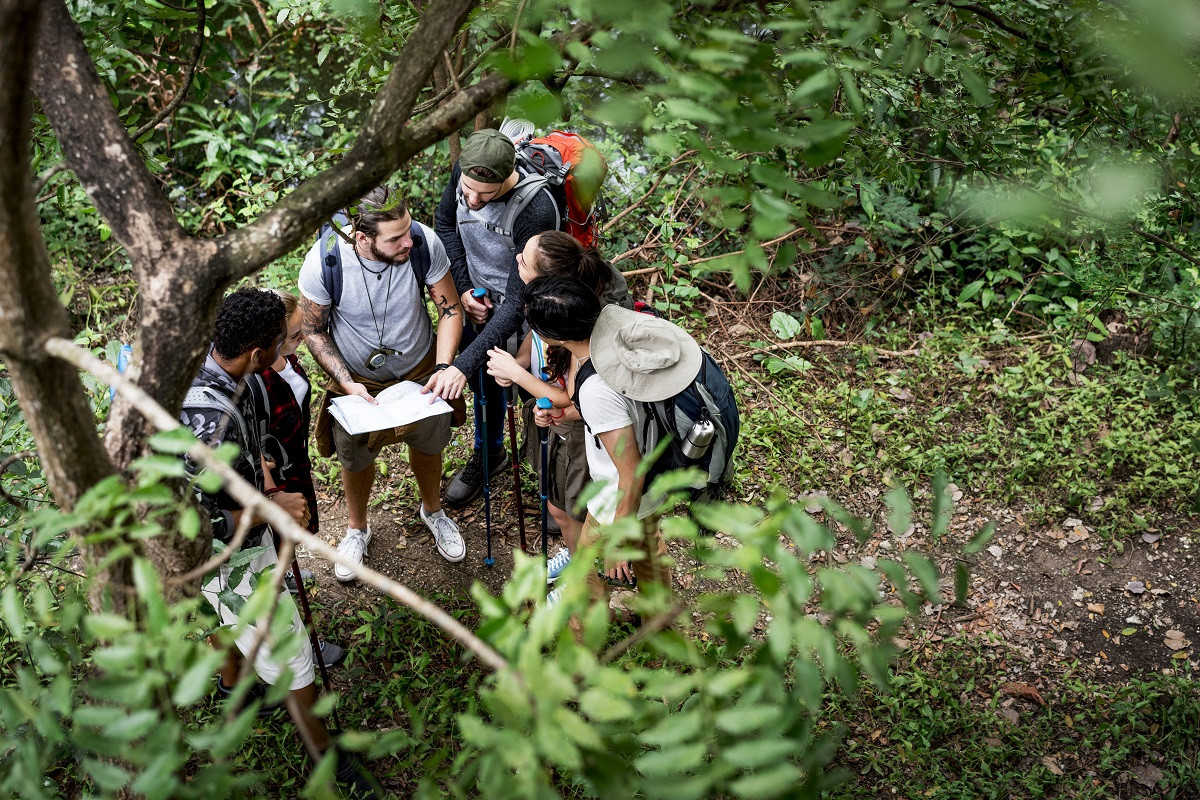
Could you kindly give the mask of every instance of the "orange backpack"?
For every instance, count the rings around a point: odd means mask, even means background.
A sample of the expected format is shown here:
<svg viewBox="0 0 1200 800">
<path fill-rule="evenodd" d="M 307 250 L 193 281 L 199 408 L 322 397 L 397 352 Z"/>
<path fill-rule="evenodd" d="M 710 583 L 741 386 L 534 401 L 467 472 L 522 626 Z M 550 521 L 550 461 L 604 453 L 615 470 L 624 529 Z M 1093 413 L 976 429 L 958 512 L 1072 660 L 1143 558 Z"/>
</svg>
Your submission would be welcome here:
<svg viewBox="0 0 1200 800">
<path fill-rule="evenodd" d="M 516 144 L 518 165 L 527 172 L 544 176 L 551 187 L 562 187 L 566 203 L 566 224 L 564 229 L 586 247 L 596 246 L 600 236 L 594 212 L 597 198 L 607 172 L 606 159 L 591 142 L 577 133 L 555 130 L 545 136 L 520 140 Z"/>
</svg>

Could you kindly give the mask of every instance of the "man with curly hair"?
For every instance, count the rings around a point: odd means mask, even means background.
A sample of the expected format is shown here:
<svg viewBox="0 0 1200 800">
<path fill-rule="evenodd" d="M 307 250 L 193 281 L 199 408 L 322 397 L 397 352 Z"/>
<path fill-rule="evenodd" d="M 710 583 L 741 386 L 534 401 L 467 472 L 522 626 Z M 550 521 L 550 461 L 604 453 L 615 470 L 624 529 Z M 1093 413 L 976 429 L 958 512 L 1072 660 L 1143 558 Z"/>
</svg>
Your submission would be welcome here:
<svg viewBox="0 0 1200 800">
<path fill-rule="evenodd" d="M 263 469 L 261 434 L 262 411 L 254 406 L 253 393 L 246 390 L 245 378 L 270 366 L 276 359 L 286 330 L 284 303 L 276 293 L 244 287 L 226 297 L 218 314 L 212 346 L 184 401 L 179 419 L 203 442 L 213 448 L 228 441 L 239 449 L 232 465 L 239 475 L 263 492 L 274 488 L 269 472 Z M 208 514 L 215 540 L 233 546 L 240 525 L 250 526 L 240 548 L 260 548 L 247 564 L 232 567 L 229 560 L 208 577 L 201 590 L 219 616 L 222 626 L 234 628 L 236 648 L 231 650 L 218 679 L 218 690 L 225 695 L 232 693 L 244 659 L 256 644 L 256 620 L 239 622 L 238 613 L 255 588 L 259 575 L 277 565 L 273 533 L 259 517 L 244 518 L 254 512 L 244 508 L 223 489 L 205 491 L 197 480 L 193 484 L 198 503 Z M 297 611 L 293 610 L 291 630 L 284 643 L 263 641 L 254 660 L 254 669 L 264 683 L 273 685 L 287 678 L 291 695 L 296 702 L 287 704 L 296 724 L 320 750 L 331 744 L 323 723 L 311 713 L 316 697 L 313 651 Z M 308 523 L 309 507 L 302 493 L 275 491 L 270 498 L 302 526 Z M 353 758 L 339 758 L 338 782 L 362 788 L 361 768 Z M 185 456 L 185 467 L 192 478 L 201 472 L 200 465 Z M 266 695 L 260 683 L 251 692 L 251 699 Z"/>
</svg>

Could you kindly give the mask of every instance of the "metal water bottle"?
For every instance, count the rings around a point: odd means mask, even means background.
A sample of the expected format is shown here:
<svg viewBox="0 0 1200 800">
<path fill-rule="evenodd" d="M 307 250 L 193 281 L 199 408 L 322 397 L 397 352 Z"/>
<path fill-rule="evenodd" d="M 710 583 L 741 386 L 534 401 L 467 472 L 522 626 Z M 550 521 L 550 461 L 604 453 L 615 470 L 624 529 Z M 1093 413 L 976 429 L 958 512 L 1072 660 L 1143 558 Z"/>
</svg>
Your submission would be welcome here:
<svg viewBox="0 0 1200 800">
<path fill-rule="evenodd" d="M 706 455 L 715 435 L 715 424 L 707 416 L 703 416 L 692 425 L 681 446 L 681 452 L 688 460 L 698 461 Z"/>
</svg>

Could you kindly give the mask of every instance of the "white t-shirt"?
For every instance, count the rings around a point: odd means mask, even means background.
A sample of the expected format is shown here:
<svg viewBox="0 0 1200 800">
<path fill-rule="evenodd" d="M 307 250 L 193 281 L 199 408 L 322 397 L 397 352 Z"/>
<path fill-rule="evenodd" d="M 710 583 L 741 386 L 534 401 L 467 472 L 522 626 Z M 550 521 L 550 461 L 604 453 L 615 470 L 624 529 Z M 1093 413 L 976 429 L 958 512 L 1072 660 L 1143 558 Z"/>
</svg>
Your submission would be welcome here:
<svg viewBox="0 0 1200 800">
<path fill-rule="evenodd" d="M 425 304 L 425 288 L 418 285 L 413 269 L 408 262 L 391 265 L 357 257 L 353 246 L 339 237 L 343 274 L 341 300 L 331 312 L 330 322 L 333 341 L 352 373 L 382 382 L 400 379 L 420 363 L 433 345 L 434 334 Z M 330 306 L 332 300 L 322 281 L 321 245 L 319 241 L 308 252 L 301 268 L 298 282 L 301 295 L 320 306 Z M 431 287 L 449 272 L 449 262 L 444 247 L 433 230 L 415 220 L 412 224 L 413 232 L 424 237 L 430 256 L 430 267 L 425 283 Z M 366 359 L 380 345 L 399 352 L 388 356 L 384 365 L 376 370 L 367 369 Z"/>
<path fill-rule="evenodd" d="M 291 389 L 299 406 L 303 407 L 308 392 L 310 387 L 308 381 L 295 370 L 290 361 L 285 361 L 284 368 L 278 373 L 283 377 Z"/>
<path fill-rule="evenodd" d="M 607 450 L 598 439 L 600 434 L 632 426 L 634 422 L 631 401 L 612 389 L 598 374 L 589 377 L 580 388 L 578 400 L 586 425 L 585 448 L 591 479 L 604 485 L 603 489 L 587 503 L 589 513 L 601 524 L 608 524 L 614 520 L 618 503 L 618 470 Z M 657 505 L 644 496 L 637 514 L 639 519 L 650 516 Z"/>
</svg>

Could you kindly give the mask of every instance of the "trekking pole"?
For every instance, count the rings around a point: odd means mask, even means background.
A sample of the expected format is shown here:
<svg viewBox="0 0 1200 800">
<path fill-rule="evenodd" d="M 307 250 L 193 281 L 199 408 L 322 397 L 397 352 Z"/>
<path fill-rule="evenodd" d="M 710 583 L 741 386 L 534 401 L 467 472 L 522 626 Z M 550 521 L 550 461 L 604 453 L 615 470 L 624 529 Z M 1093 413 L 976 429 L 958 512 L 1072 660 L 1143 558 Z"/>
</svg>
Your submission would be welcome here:
<svg viewBox="0 0 1200 800">
<path fill-rule="evenodd" d="M 480 410 L 479 425 L 481 441 L 480 455 L 483 474 L 483 489 L 485 513 L 485 526 L 487 549 L 487 554 L 483 562 L 485 566 L 490 567 L 494 565 L 494 559 L 492 553 L 492 531 L 490 501 L 490 475 L 488 455 L 490 444 L 487 427 L 487 401 L 485 388 L 486 366 L 481 366 L 478 372 L 478 394 Z M 486 288 L 472 288 L 472 296 L 478 299 L 485 297 L 487 293 Z M 481 326 L 476 325 L 476 331 L 481 330 Z"/>
<path fill-rule="evenodd" d="M 549 431 L 547 427 L 539 426 L 538 433 L 540 452 L 540 502 L 541 524 L 541 546 L 544 563 L 548 570 L 548 483 Z M 537 398 L 536 404 L 538 409 L 546 411 L 552 409 L 552 404 L 548 397 Z M 549 584 L 547 583 L 547 595 L 549 592 Z"/>
<path fill-rule="evenodd" d="M 527 551 L 526 533 L 523 503 L 523 496 L 520 477 L 517 449 L 517 440 L 515 416 L 515 401 L 513 387 L 505 387 L 504 393 L 505 397 L 510 444 L 512 469 L 514 481 L 514 488 L 520 540 L 520 545 L 523 552 Z"/>
<path fill-rule="evenodd" d="M 321 652 L 320 643 L 313 624 L 311 611 L 306 590 L 303 584 L 300 567 L 295 556 L 293 556 L 291 571 L 304 617 L 304 621 L 308 631 L 310 641 L 325 691 L 331 691 L 331 686 L 324 658 Z M 332 718 L 340 731 L 342 727 L 336 704 L 332 711 Z"/>
</svg>

